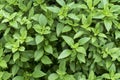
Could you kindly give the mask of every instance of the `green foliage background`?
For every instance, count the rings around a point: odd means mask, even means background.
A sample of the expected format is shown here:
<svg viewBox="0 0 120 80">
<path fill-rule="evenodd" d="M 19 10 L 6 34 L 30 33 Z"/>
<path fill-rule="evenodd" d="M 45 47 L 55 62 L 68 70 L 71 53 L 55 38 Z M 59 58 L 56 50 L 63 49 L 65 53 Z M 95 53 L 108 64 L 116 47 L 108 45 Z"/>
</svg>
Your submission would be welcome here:
<svg viewBox="0 0 120 80">
<path fill-rule="evenodd" d="M 0 0 L 0 80 L 120 80 L 120 0 Z"/>
</svg>

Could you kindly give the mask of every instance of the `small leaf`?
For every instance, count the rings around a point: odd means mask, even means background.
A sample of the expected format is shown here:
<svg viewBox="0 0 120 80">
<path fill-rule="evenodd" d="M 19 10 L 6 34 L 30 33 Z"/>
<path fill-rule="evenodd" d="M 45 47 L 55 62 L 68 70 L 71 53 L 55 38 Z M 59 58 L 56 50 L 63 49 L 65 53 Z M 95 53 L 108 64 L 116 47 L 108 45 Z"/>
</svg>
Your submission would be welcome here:
<svg viewBox="0 0 120 80">
<path fill-rule="evenodd" d="M 120 8 L 120 6 L 118 5 L 113 5 L 112 7 L 111 5 L 110 11 L 113 12 L 119 12 Z"/>
<path fill-rule="evenodd" d="M 16 76 L 11 80 L 24 80 L 24 77 L 22 76 Z"/>
<path fill-rule="evenodd" d="M 93 71 L 90 71 L 88 79 L 91 80 L 95 80 L 95 76 Z"/>
<path fill-rule="evenodd" d="M 71 31 L 72 28 L 70 26 L 66 26 L 62 29 L 62 33 L 64 33 L 70 31 Z"/>
<path fill-rule="evenodd" d="M 65 4 L 64 0 L 56 0 L 56 1 L 59 5 L 64 6 Z"/>
<path fill-rule="evenodd" d="M 0 63 L 0 67 L 5 68 L 7 68 L 7 64 L 5 60 L 1 60 Z"/>
<path fill-rule="evenodd" d="M 84 47 L 79 47 L 76 49 L 78 53 L 79 52 L 85 54 L 86 54 L 86 49 L 85 51 Z"/>
<path fill-rule="evenodd" d="M 17 53 L 14 53 L 13 58 L 14 63 L 18 58 L 19 60 L 20 55 L 19 52 L 15 52 Z"/>
<path fill-rule="evenodd" d="M 52 64 L 52 63 L 51 59 L 47 56 L 43 56 L 41 59 L 41 62 L 44 64 Z"/>
<path fill-rule="evenodd" d="M 36 61 L 41 60 L 39 59 L 43 56 L 44 52 L 41 48 L 40 50 L 35 51 L 34 56 L 34 60 Z"/>
<path fill-rule="evenodd" d="M 78 20 L 80 20 L 79 17 L 72 13 L 71 13 L 67 15 L 69 16 L 68 17 L 74 20 L 80 21 Z"/>
<path fill-rule="evenodd" d="M 11 76 L 11 73 L 9 73 L 5 71 L 2 77 L 3 80 L 9 80 Z"/>
<path fill-rule="evenodd" d="M 72 46 L 74 43 L 74 41 L 71 37 L 67 36 L 62 36 L 62 37 L 69 46 Z"/>
<path fill-rule="evenodd" d="M 51 7 L 47 7 L 48 10 L 54 13 L 58 13 L 60 10 L 60 8 L 55 6 Z"/>
<path fill-rule="evenodd" d="M 101 33 L 99 33 L 98 36 L 100 37 L 107 38 L 107 36 L 105 34 Z"/>
<path fill-rule="evenodd" d="M 46 75 L 43 71 L 37 70 L 35 70 L 32 74 L 34 78 L 38 78 L 42 77 Z"/>
<path fill-rule="evenodd" d="M 120 31 L 116 30 L 115 33 L 115 39 L 116 39 L 120 38 Z"/>
<path fill-rule="evenodd" d="M 47 45 L 45 46 L 44 47 L 45 51 L 52 54 L 53 53 L 53 49 L 51 45 Z"/>
<path fill-rule="evenodd" d="M 77 57 L 80 63 L 82 62 L 85 63 L 85 55 L 83 54 L 77 54 Z"/>
<path fill-rule="evenodd" d="M 105 19 L 104 22 L 105 27 L 108 32 L 112 27 L 112 21 L 107 19 Z"/>
<path fill-rule="evenodd" d="M 66 49 L 63 51 L 62 52 L 59 56 L 58 59 L 62 59 L 67 57 L 71 55 L 72 53 L 72 51 L 68 49 Z"/>
<path fill-rule="evenodd" d="M 74 36 L 74 39 L 78 38 L 84 34 L 84 32 L 82 31 L 77 32 Z"/>
<path fill-rule="evenodd" d="M 3 50 L 4 49 L 0 48 L 0 58 L 3 54 Z"/>
<path fill-rule="evenodd" d="M 20 46 L 22 47 L 19 47 L 19 51 L 25 51 L 25 47 L 24 46 Z"/>
<path fill-rule="evenodd" d="M 91 39 L 88 37 L 85 37 L 81 38 L 78 42 L 81 44 L 79 45 L 83 45 L 89 41 Z"/>
<path fill-rule="evenodd" d="M 18 26 L 18 25 L 17 21 L 10 21 L 9 24 L 10 22 L 10 26 L 16 29 L 20 28 Z"/>
<path fill-rule="evenodd" d="M 109 72 L 114 72 L 115 74 L 116 70 L 116 67 L 114 63 L 113 63 L 109 69 Z"/>
<path fill-rule="evenodd" d="M 48 80 L 56 80 L 58 77 L 59 76 L 55 73 L 53 73 L 48 76 Z"/>
<path fill-rule="evenodd" d="M 92 0 L 88 0 L 86 1 L 89 8 L 90 10 L 92 7 Z"/>
<path fill-rule="evenodd" d="M 0 79 L 1 79 L 4 73 L 5 72 L 0 72 Z"/>
<path fill-rule="evenodd" d="M 12 74 L 14 77 L 17 73 L 19 69 L 19 66 L 17 65 L 13 65 L 12 70 Z"/>
<path fill-rule="evenodd" d="M 20 30 L 21 37 L 24 39 L 27 37 L 27 32 L 26 28 L 22 27 Z"/>
<path fill-rule="evenodd" d="M 40 35 L 36 35 L 35 39 L 36 43 L 37 44 L 41 43 L 44 39 L 44 37 Z"/>
<path fill-rule="evenodd" d="M 57 36 L 59 36 L 62 31 L 62 30 L 64 26 L 63 24 L 59 23 L 58 22 L 56 29 Z"/>
<path fill-rule="evenodd" d="M 47 18 L 42 14 L 40 14 L 39 19 L 39 23 L 41 26 L 45 26 L 47 23 Z"/>
<path fill-rule="evenodd" d="M 110 79 L 110 75 L 107 73 L 105 73 L 101 76 L 106 79 Z"/>
<path fill-rule="evenodd" d="M 115 79 L 119 79 L 120 77 L 120 73 L 117 73 L 114 75 Z"/>
</svg>

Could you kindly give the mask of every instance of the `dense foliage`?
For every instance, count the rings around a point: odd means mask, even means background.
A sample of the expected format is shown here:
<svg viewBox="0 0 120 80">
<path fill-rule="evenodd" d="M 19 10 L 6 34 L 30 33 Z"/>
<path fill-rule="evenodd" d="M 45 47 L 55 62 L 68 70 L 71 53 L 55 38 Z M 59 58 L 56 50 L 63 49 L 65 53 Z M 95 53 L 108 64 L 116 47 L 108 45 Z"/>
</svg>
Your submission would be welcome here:
<svg viewBox="0 0 120 80">
<path fill-rule="evenodd" d="M 120 0 L 0 0 L 0 80 L 120 80 Z"/>
</svg>

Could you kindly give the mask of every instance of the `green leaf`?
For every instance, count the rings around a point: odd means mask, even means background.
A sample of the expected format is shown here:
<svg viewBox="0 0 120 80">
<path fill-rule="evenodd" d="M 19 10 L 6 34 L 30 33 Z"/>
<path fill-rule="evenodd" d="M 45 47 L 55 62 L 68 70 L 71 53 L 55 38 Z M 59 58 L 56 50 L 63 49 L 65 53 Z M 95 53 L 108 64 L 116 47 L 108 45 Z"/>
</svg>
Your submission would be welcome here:
<svg viewBox="0 0 120 80">
<path fill-rule="evenodd" d="M 44 39 L 44 36 L 40 35 L 36 35 L 35 40 L 37 45 L 41 43 Z"/>
<path fill-rule="evenodd" d="M 93 5 L 95 6 L 102 0 L 94 0 Z"/>
<path fill-rule="evenodd" d="M 105 27 L 108 32 L 112 27 L 112 21 L 107 19 L 105 19 L 104 22 Z"/>
<path fill-rule="evenodd" d="M 62 33 L 64 33 L 70 31 L 71 31 L 72 28 L 70 26 L 66 26 L 62 29 Z"/>
<path fill-rule="evenodd" d="M 15 52 L 17 53 L 14 53 L 13 58 L 14 63 L 18 58 L 19 60 L 20 55 L 19 52 Z"/>
<path fill-rule="evenodd" d="M 24 46 L 20 46 L 22 47 L 19 47 L 19 51 L 25 51 L 25 47 Z"/>
<path fill-rule="evenodd" d="M 81 53 L 86 54 L 86 51 L 84 47 L 79 47 L 75 49 L 77 50 L 76 51 Z"/>
<path fill-rule="evenodd" d="M 116 30 L 115 33 L 115 39 L 116 39 L 120 38 L 120 31 Z"/>
<path fill-rule="evenodd" d="M 82 62 L 85 63 L 85 55 L 83 54 L 77 54 L 77 57 L 80 63 Z"/>
<path fill-rule="evenodd" d="M 1 47 L 0 52 L 0 58 L 3 54 L 3 49 Z"/>
<path fill-rule="evenodd" d="M 106 62 L 106 68 L 109 69 L 109 67 L 110 67 L 112 63 L 111 59 L 107 59 Z"/>
<path fill-rule="evenodd" d="M 119 79 L 120 77 L 120 73 L 117 73 L 114 75 L 115 79 Z"/>
<path fill-rule="evenodd" d="M 19 66 L 17 65 L 13 65 L 12 70 L 12 74 L 14 77 L 17 73 L 19 69 Z"/>
<path fill-rule="evenodd" d="M 81 37 L 84 33 L 83 31 L 81 31 L 77 32 L 74 36 L 74 39 Z"/>
<path fill-rule="evenodd" d="M 41 62 L 44 64 L 52 64 L 52 63 L 51 59 L 47 56 L 43 56 L 41 59 Z"/>
<path fill-rule="evenodd" d="M 64 78 L 64 80 L 76 80 L 73 75 L 65 75 Z"/>
<path fill-rule="evenodd" d="M 95 80 L 95 76 L 93 71 L 90 71 L 88 79 L 91 80 Z"/>
<path fill-rule="evenodd" d="M 24 80 L 24 77 L 22 76 L 16 76 L 11 80 Z"/>
<path fill-rule="evenodd" d="M 87 4 L 90 10 L 92 7 L 92 0 L 86 0 Z"/>
<path fill-rule="evenodd" d="M 39 22 L 40 26 L 46 26 L 47 22 L 47 18 L 42 14 L 40 14 L 39 18 Z"/>
<path fill-rule="evenodd" d="M 64 6 L 65 5 L 65 1 L 63 0 L 56 0 L 56 1 L 59 5 Z"/>
<path fill-rule="evenodd" d="M 67 36 L 62 36 L 62 37 L 69 46 L 72 46 L 74 43 L 74 41 L 71 37 Z"/>
<path fill-rule="evenodd" d="M 35 70 L 32 74 L 34 78 L 38 78 L 42 77 L 46 75 L 43 71 L 37 70 Z"/>
<path fill-rule="evenodd" d="M 116 72 L 116 68 L 115 64 L 112 64 L 109 69 L 109 72 L 114 72 L 115 73 Z"/>
<path fill-rule="evenodd" d="M 48 10 L 54 13 L 58 13 L 60 10 L 60 8 L 56 6 L 52 6 L 54 7 L 47 7 Z"/>
<path fill-rule="evenodd" d="M 72 13 L 71 13 L 67 15 L 69 16 L 68 17 L 74 20 L 80 21 L 78 20 L 80 20 L 79 17 Z"/>
<path fill-rule="evenodd" d="M 98 36 L 100 37 L 107 38 L 107 36 L 105 34 L 101 33 L 99 33 Z"/>
<path fill-rule="evenodd" d="M 57 36 L 59 36 L 62 31 L 62 30 L 64 26 L 63 24 L 59 23 L 58 22 L 56 29 Z"/>
<path fill-rule="evenodd" d="M 61 54 L 59 55 L 58 59 L 62 59 L 67 57 L 71 55 L 72 53 L 72 51 L 68 49 L 64 49 L 66 50 L 63 50 Z"/>
<path fill-rule="evenodd" d="M 45 51 L 48 53 L 54 54 L 53 53 L 53 49 L 51 45 L 48 45 L 44 46 Z"/>
<path fill-rule="evenodd" d="M 79 45 L 83 45 L 89 41 L 91 39 L 88 37 L 85 37 L 81 38 L 78 42 L 81 44 Z"/>
<path fill-rule="evenodd" d="M 5 71 L 2 77 L 3 80 L 7 80 L 10 79 L 11 75 L 11 74 Z"/>
<path fill-rule="evenodd" d="M 4 73 L 5 72 L 0 72 L 0 79 L 1 79 Z"/>
<path fill-rule="evenodd" d="M 10 26 L 16 29 L 20 28 L 18 26 L 18 25 L 17 21 L 10 21 Z"/>
<path fill-rule="evenodd" d="M 56 80 L 58 77 L 59 76 L 55 73 L 53 73 L 48 76 L 48 80 Z"/>
<path fill-rule="evenodd" d="M 26 28 L 22 27 L 20 30 L 20 32 L 22 39 L 25 39 L 27 36 L 27 32 Z"/>
<path fill-rule="evenodd" d="M 113 5 L 112 7 L 111 5 L 110 11 L 113 12 L 118 12 L 120 10 L 120 6 L 118 5 Z"/>
<path fill-rule="evenodd" d="M 0 63 L 0 67 L 5 68 L 7 68 L 7 64 L 5 60 L 1 60 Z"/>
<path fill-rule="evenodd" d="M 34 54 L 34 60 L 36 61 L 41 60 L 39 59 L 43 56 L 44 52 L 41 48 L 40 50 L 36 50 Z"/>
<path fill-rule="evenodd" d="M 110 75 L 107 73 L 105 73 L 101 76 L 106 79 L 110 79 Z"/>
</svg>

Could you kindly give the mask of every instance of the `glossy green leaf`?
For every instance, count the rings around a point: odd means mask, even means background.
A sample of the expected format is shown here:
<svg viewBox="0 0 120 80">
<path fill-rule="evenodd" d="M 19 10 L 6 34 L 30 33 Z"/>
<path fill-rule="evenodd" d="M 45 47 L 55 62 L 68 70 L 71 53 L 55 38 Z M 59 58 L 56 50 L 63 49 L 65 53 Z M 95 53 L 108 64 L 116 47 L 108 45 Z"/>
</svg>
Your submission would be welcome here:
<svg viewBox="0 0 120 80">
<path fill-rule="evenodd" d="M 13 65 L 12 70 L 12 74 L 14 77 L 17 73 L 19 69 L 19 66 L 17 65 Z"/>
<path fill-rule="evenodd" d="M 48 45 L 44 46 L 45 51 L 48 53 L 54 54 L 53 53 L 53 49 L 51 45 Z"/>
<path fill-rule="evenodd" d="M 44 16 L 46 15 L 40 14 L 39 18 L 39 22 L 40 26 L 45 26 L 47 23 L 47 18 Z"/>
<path fill-rule="evenodd" d="M 65 5 L 65 1 L 63 0 L 56 0 L 56 1 L 59 5 L 64 6 Z"/>
<path fill-rule="evenodd" d="M 62 59 L 67 57 L 71 55 L 72 53 L 72 51 L 68 49 L 66 49 L 62 51 L 58 58 L 58 59 Z"/>
<path fill-rule="evenodd" d="M 49 75 L 48 80 L 56 80 L 58 77 L 59 76 L 55 73 L 53 73 Z"/>
<path fill-rule="evenodd" d="M 74 41 L 71 37 L 67 36 L 62 36 L 62 37 L 69 46 L 72 46 L 74 43 Z"/>
<path fill-rule="evenodd" d="M 77 50 L 76 51 L 81 53 L 86 54 L 86 51 L 84 47 L 79 47 L 75 49 Z"/>
<path fill-rule="evenodd" d="M 52 63 L 51 59 L 47 56 L 43 56 L 41 59 L 41 62 L 44 64 L 52 64 Z"/>
<path fill-rule="evenodd" d="M 41 60 L 39 59 L 43 56 L 44 52 L 41 48 L 40 50 L 36 50 L 34 54 L 34 60 L 36 61 Z"/>
<path fill-rule="evenodd" d="M 81 44 L 79 45 L 83 45 L 89 41 L 91 39 L 88 37 L 85 37 L 81 38 L 78 42 Z"/>
<path fill-rule="evenodd" d="M 112 21 L 107 19 L 105 19 L 104 22 L 105 27 L 108 32 L 112 27 Z"/>
<path fill-rule="evenodd" d="M 32 75 L 34 78 L 38 78 L 42 77 L 46 75 L 43 71 L 37 70 L 35 70 L 32 74 Z"/>
<path fill-rule="evenodd" d="M 22 76 L 17 76 L 12 79 L 13 80 L 24 80 L 24 77 Z"/>
<path fill-rule="evenodd" d="M 0 63 L 0 67 L 5 68 L 7 68 L 7 64 L 5 60 L 1 60 Z"/>
<path fill-rule="evenodd" d="M 41 43 L 44 39 L 44 37 L 40 35 L 36 35 L 35 39 L 36 43 L 37 44 Z"/>
</svg>

